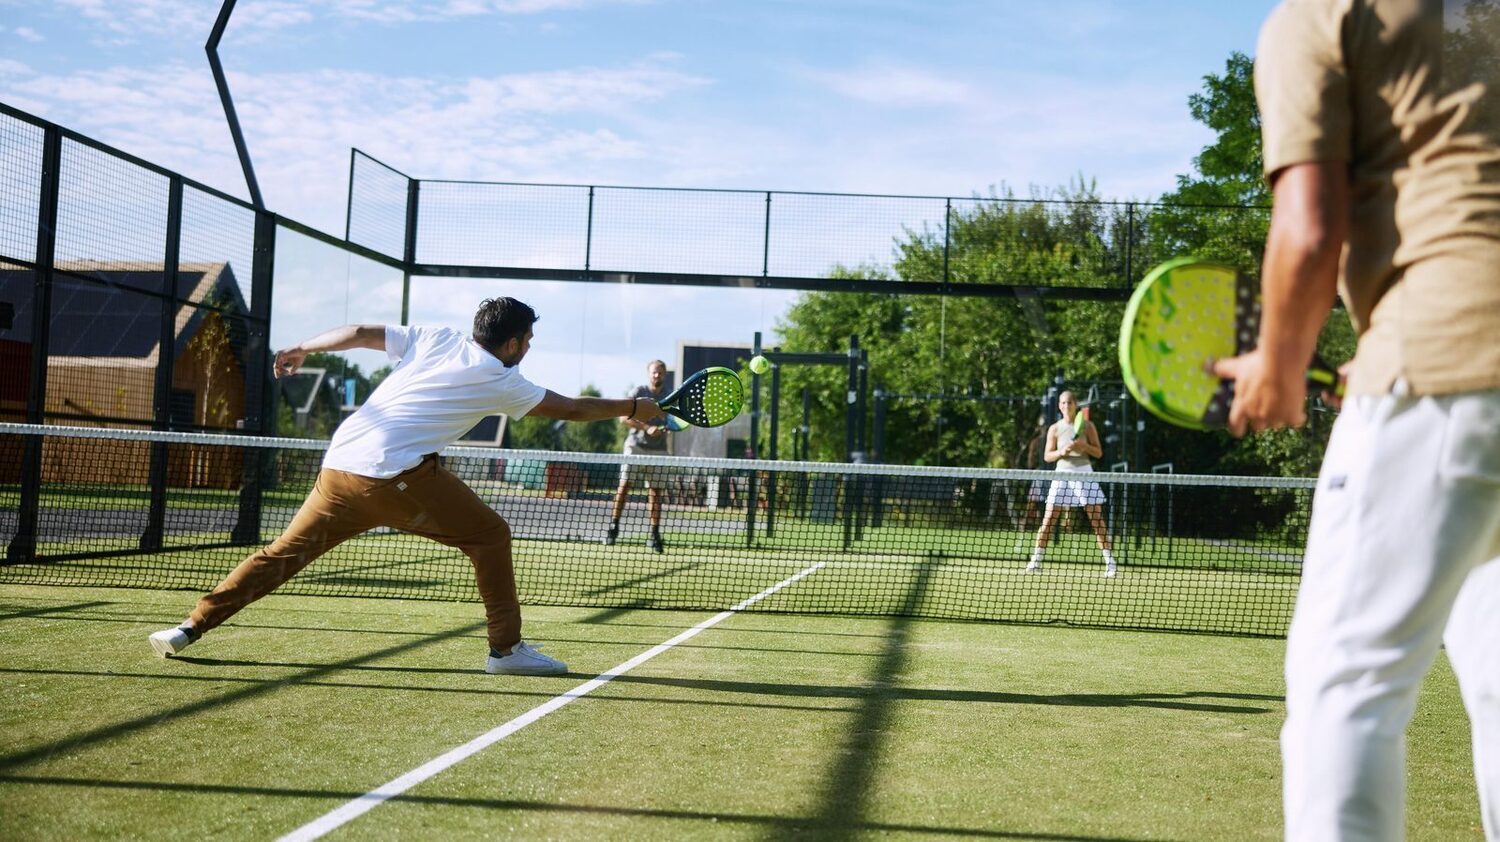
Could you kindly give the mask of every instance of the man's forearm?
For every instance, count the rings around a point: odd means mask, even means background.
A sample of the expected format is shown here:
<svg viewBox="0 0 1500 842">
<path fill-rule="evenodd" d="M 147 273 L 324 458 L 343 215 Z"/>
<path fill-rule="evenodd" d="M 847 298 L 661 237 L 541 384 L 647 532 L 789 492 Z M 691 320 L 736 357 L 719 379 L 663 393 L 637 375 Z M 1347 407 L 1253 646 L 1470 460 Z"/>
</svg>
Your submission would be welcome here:
<svg viewBox="0 0 1500 842">
<path fill-rule="evenodd" d="M 1347 230 L 1347 178 L 1341 166 L 1322 164 L 1291 168 L 1278 179 L 1262 279 L 1262 313 L 1258 346 L 1272 371 L 1298 373 L 1305 369 L 1314 353 L 1319 333 L 1336 298 L 1338 267 Z"/>
<path fill-rule="evenodd" d="M 573 401 L 573 414 L 566 420 L 579 421 L 597 421 L 632 415 L 637 402 L 633 399 L 618 399 L 594 397 L 575 397 Z"/>
<path fill-rule="evenodd" d="M 344 325 L 324 332 L 297 344 L 295 349 L 308 353 L 344 351 L 359 348 L 384 349 L 384 325 Z"/>
</svg>

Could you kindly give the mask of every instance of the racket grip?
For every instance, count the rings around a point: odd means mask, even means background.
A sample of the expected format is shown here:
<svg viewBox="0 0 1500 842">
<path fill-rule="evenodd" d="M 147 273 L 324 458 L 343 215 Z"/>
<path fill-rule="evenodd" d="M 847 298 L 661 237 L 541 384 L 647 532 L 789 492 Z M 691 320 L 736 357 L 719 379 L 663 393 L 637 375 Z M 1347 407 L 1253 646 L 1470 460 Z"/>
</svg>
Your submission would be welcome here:
<svg viewBox="0 0 1500 842">
<path fill-rule="evenodd" d="M 1346 384 L 1345 378 L 1335 371 L 1322 367 L 1315 366 L 1307 371 L 1307 380 L 1310 388 L 1320 391 L 1327 391 L 1340 398 L 1344 396 Z"/>
</svg>

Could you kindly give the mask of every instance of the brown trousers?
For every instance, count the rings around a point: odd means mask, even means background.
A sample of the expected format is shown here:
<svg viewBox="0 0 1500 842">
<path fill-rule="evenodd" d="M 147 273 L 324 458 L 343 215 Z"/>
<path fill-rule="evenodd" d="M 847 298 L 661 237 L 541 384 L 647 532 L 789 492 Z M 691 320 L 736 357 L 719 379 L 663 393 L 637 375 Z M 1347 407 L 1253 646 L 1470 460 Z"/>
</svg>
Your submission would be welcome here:
<svg viewBox="0 0 1500 842">
<path fill-rule="evenodd" d="M 424 537 L 465 552 L 474 566 L 477 586 L 486 610 L 489 644 L 497 651 L 506 652 L 521 639 L 520 609 L 515 585 L 509 524 L 457 477 L 442 467 L 436 455 L 429 455 L 415 468 L 389 479 L 376 479 L 330 469 L 322 469 L 310 494 L 283 534 L 270 545 L 244 559 L 211 593 L 201 598 L 189 619 L 200 634 L 220 625 L 244 607 L 281 586 L 317 558 L 348 539 L 375 527 L 385 526 Z"/>
</svg>

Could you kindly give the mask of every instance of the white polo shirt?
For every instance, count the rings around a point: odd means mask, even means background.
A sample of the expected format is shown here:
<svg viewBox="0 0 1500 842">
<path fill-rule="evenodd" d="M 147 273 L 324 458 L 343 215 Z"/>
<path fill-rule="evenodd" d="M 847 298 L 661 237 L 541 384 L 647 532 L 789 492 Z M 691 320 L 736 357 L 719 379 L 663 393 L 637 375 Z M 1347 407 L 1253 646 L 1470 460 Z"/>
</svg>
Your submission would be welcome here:
<svg viewBox="0 0 1500 842">
<path fill-rule="evenodd" d="M 466 335 L 451 329 L 409 326 L 386 326 L 385 351 L 396 363 L 395 368 L 360 408 L 336 429 L 322 467 L 375 478 L 389 478 L 417 466 L 425 455 L 443 450 L 487 416 L 499 413 L 518 418 L 530 412 L 543 398 L 547 390 L 526 380 L 517 367 L 508 367 Z"/>
</svg>

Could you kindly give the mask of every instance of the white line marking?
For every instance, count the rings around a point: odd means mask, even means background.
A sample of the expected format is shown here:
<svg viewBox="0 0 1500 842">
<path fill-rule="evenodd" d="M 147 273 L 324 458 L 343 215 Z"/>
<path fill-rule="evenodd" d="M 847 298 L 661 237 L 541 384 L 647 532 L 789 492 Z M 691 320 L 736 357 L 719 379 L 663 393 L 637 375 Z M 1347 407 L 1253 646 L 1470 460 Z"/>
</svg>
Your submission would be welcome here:
<svg viewBox="0 0 1500 842">
<path fill-rule="evenodd" d="M 823 567 L 825 563 L 819 562 L 660 644 L 618 665 L 568 692 L 550 700 L 466 743 L 302 826 L 280 838 L 279 842 L 310 842 L 349 822 L 387 800 L 399 795 L 445 770 L 646 662 Z"/>
</svg>

